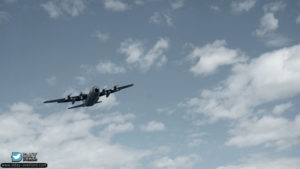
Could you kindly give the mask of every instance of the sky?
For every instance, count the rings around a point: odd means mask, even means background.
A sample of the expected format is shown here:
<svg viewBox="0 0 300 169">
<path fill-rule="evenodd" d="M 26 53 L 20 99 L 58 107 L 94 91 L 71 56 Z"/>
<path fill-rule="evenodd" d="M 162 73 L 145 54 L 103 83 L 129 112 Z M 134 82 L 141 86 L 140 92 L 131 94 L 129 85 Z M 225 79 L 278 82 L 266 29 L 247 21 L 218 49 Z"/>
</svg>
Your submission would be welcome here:
<svg viewBox="0 0 300 169">
<path fill-rule="evenodd" d="M 40 1 L 0 0 L 0 63 L 1 91 L 0 104 L 0 162 L 11 162 L 11 152 L 37 152 L 38 162 L 47 162 L 50 169 L 135 169 L 139 168 L 150 169 L 300 169 L 300 0 L 266 0 L 99 0 L 48 0 Z M 65 97 L 69 94 L 75 95 L 81 92 L 88 92 L 91 87 L 96 85 L 101 89 L 134 83 L 134 86 L 116 93 L 107 98 L 101 96 L 102 103 L 94 106 L 69 110 L 70 104 L 42 104 L 45 100 Z"/>
</svg>

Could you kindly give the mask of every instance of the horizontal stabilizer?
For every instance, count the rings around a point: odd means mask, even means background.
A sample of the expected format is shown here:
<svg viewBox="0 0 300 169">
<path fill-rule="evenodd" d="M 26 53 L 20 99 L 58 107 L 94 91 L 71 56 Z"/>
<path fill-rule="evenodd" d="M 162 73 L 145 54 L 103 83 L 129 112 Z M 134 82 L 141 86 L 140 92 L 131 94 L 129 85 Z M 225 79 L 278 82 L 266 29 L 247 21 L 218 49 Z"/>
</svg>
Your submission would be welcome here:
<svg viewBox="0 0 300 169">
<path fill-rule="evenodd" d="M 64 101 L 66 99 L 62 98 L 64 99 L 60 99 L 50 100 L 45 101 L 42 103 L 49 103 L 58 102 L 59 103 Z"/>
<path fill-rule="evenodd" d="M 85 105 L 86 104 L 81 104 L 79 105 L 74 106 L 67 108 L 70 109 L 81 107 L 84 107 Z"/>
<path fill-rule="evenodd" d="M 118 87 L 118 90 L 120 90 L 130 87 L 131 87 L 135 84 L 128 84 L 130 85 L 126 85 L 124 86 Z"/>
</svg>

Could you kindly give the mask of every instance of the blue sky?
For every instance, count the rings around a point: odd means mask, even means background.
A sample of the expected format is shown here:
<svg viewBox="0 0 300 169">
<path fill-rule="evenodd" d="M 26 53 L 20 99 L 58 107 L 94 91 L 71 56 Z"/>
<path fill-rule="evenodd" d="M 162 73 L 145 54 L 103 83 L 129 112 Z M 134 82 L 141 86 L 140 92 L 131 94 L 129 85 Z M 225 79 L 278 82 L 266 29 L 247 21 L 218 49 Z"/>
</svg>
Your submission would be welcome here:
<svg viewBox="0 0 300 169">
<path fill-rule="evenodd" d="M 299 113 L 300 75 L 300 1 L 247 0 L 217 1 L 178 0 L 51 0 L 40 1 L 0 0 L 0 73 L 1 79 L 0 118 L 0 162 L 8 162 L 12 151 L 27 152 L 38 152 L 37 159 L 48 163 L 48 168 L 59 169 L 72 168 L 131 169 L 135 168 L 162 169 L 300 169 L 300 117 Z M 82 91 L 86 92 L 94 85 L 104 88 L 134 83 L 135 86 L 100 100 L 104 102 L 92 107 L 68 110 L 69 104 L 42 104 L 44 100 L 64 97 L 71 93 L 75 95 Z"/>
</svg>

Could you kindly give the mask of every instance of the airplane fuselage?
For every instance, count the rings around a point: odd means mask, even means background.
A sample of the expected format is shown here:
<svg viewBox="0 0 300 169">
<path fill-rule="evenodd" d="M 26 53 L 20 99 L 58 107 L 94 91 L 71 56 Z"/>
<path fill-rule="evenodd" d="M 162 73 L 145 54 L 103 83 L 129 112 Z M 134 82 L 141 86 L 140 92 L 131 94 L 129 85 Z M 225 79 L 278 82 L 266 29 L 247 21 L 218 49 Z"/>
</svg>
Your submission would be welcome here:
<svg viewBox="0 0 300 169">
<path fill-rule="evenodd" d="M 93 87 L 92 87 L 88 94 L 86 101 L 85 99 L 84 102 L 85 106 L 92 106 L 97 103 L 98 103 L 100 89 L 99 91 L 99 88 L 95 86 Z"/>
</svg>

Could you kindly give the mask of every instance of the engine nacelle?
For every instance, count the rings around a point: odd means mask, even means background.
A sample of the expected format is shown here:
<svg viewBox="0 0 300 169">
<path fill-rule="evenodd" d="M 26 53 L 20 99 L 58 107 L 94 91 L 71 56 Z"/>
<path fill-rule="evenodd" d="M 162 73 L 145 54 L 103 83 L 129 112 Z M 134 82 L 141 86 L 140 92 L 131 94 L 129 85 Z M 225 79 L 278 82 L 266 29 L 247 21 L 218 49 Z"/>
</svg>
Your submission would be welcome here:
<svg viewBox="0 0 300 169">
<path fill-rule="evenodd" d="M 69 94 L 66 99 L 69 100 L 71 99 L 71 94 Z"/>
<path fill-rule="evenodd" d="M 83 99 L 83 93 L 81 92 L 79 96 L 82 101 Z"/>
<path fill-rule="evenodd" d="M 106 92 L 106 97 L 110 97 L 109 96 L 111 93 L 110 89 L 109 91 L 108 89 Z"/>
</svg>

